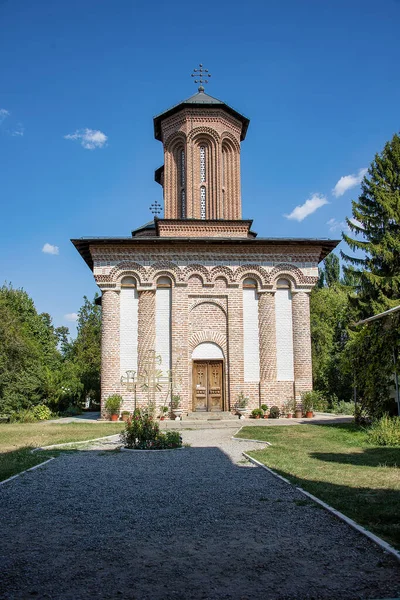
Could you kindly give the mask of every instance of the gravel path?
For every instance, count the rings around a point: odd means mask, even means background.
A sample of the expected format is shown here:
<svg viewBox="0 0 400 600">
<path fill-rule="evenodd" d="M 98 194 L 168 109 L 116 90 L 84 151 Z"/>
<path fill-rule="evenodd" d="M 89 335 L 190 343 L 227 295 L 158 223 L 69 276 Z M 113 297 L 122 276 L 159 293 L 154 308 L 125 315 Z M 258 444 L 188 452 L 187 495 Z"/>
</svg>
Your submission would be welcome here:
<svg viewBox="0 0 400 600">
<path fill-rule="evenodd" d="M 117 599 L 141 600 L 238 599 L 322 599 L 395 598 L 400 595 L 400 564 L 368 540 L 309 501 L 297 491 L 260 468 L 243 463 L 241 452 L 261 445 L 231 441 L 231 429 L 183 431 L 184 440 L 193 446 L 178 451 L 133 453 L 105 451 L 94 445 L 82 452 L 64 453 L 55 460 L 0 487 L 1 524 L 0 563 L 0 598 L 7 600 L 34 598 L 61 600 Z"/>
</svg>

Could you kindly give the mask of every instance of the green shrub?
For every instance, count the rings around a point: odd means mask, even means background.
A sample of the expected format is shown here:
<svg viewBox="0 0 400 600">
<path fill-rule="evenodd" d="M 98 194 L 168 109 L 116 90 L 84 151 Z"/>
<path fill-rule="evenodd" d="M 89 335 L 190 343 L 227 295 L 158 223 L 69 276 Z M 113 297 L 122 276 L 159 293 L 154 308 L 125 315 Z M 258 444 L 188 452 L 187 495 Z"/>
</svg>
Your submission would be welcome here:
<svg viewBox="0 0 400 600">
<path fill-rule="evenodd" d="M 259 408 L 255 408 L 257 409 L 253 409 L 251 413 L 254 418 L 261 417 L 263 416 L 263 410 Z"/>
<path fill-rule="evenodd" d="M 161 432 L 158 423 L 149 415 L 136 410 L 132 418 L 126 424 L 125 429 L 121 434 L 120 439 L 126 448 L 135 449 L 158 450 L 163 449 L 178 448 L 182 447 L 182 440 L 179 432 L 173 431 Z"/>
<path fill-rule="evenodd" d="M 264 413 L 268 411 L 268 406 L 265 404 L 263 404 L 262 403 L 261 408 Z"/>
<path fill-rule="evenodd" d="M 339 401 L 333 405 L 333 412 L 337 414 L 352 415 L 356 414 L 355 413 L 355 403 L 353 402 L 347 402 L 343 400 Z"/>
<path fill-rule="evenodd" d="M 12 414 L 11 418 L 11 422 L 32 423 L 38 421 L 38 419 L 32 409 L 21 409 L 21 410 L 17 412 Z"/>
<path fill-rule="evenodd" d="M 72 417 L 82 414 L 82 410 L 80 406 L 70 404 L 67 408 L 63 413 L 63 416 Z"/>
<path fill-rule="evenodd" d="M 275 418 L 273 419 L 279 418 L 280 414 L 280 410 L 278 406 L 272 406 L 270 409 L 270 415 L 269 413 L 270 418 Z"/>
<path fill-rule="evenodd" d="M 323 412 L 328 408 L 328 403 L 321 392 L 316 390 L 313 390 L 302 393 L 301 397 L 302 407 L 304 412 L 314 411 L 318 411 Z"/>
<path fill-rule="evenodd" d="M 114 414 L 118 414 L 120 410 L 123 401 L 121 396 L 117 394 L 115 394 L 108 397 L 105 403 L 105 409 L 107 413 L 112 415 Z"/>
<path fill-rule="evenodd" d="M 47 420 L 51 418 L 52 417 L 52 413 L 50 409 L 45 405 L 35 405 L 37 406 L 33 407 L 32 412 L 35 416 L 37 420 L 41 421 L 42 420 Z"/>
<path fill-rule="evenodd" d="M 386 414 L 378 420 L 374 422 L 368 431 L 368 440 L 370 444 L 381 446 L 400 446 L 400 417 L 390 417 Z"/>
</svg>

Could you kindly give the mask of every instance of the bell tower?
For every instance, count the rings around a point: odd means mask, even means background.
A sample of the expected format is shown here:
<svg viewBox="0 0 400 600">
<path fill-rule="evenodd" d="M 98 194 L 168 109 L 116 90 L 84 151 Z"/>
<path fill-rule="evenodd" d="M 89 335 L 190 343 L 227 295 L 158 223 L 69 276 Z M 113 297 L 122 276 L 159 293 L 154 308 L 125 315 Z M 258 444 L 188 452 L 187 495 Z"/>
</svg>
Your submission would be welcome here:
<svg viewBox="0 0 400 600">
<path fill-rule="evenodd" d="M 169 220 L 230 221 L 242 219 L 240 180 L 240 144 L 245 138 L 249 123 L 248 119 L 223 102 L 206 94 L 203 85 L 208 83 L 209 73 L 201 64 L 192 75 L 200 85 L 196 94 L 154 118 L 154 130 L 155 138 L 163 143 L 164 153 L 164 165 L 155 172 L 155 180 L 162 185 L 164 197 L 164 219 Z"/>
</svg>

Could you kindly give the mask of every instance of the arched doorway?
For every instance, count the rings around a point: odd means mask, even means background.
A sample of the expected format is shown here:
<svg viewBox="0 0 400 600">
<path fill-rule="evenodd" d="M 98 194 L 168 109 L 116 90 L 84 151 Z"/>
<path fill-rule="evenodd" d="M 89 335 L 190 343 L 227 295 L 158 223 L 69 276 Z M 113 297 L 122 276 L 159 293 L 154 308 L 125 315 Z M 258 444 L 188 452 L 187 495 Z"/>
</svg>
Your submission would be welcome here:
<svg viewBox="0 0 400 600">
<path fill-rule="evenodd" d="M 224 407 L 224 355 L 222 349 L 215 343 L 211 342 L 203 342 L 194 349 L 192 356 L 193 369 L 192 374 L 193 389 L 192 393 L 193 411 L 204 412 L 222 411 Z"/>
</svg>

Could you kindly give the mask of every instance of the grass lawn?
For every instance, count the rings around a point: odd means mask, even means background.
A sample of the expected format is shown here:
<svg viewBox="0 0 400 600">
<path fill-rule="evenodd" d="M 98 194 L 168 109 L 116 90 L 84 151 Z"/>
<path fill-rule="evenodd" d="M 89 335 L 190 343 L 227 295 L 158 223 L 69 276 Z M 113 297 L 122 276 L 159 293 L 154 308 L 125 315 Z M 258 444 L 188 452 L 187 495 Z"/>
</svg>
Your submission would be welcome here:
<svg viewBox="0 0 400 600">
<path fill-rule="evenodd" d="M 55 452 L 43 452 L 31 454 L 30 450 L 37 447 L 68 442 L 88 440 L 118 433 L 123 430 L 123 423 L 70 423 L 62 424 L 43 421 L 34 423 L 0 423 L 0 481 L 42 462 L 52 456 Z"/>
<path fill-rule="evenodd" d="M 295 484 L 300 486 L 386 540 L 394 546 L 400 549 L 400 448 L 371 446 L 367 441 L 365 432 L 351 424 L 337 424 L 333 425 L 310 425 L 266 427 L 243 427 L 236 437 L 269 441 L 273 445 L 267 449 L 249 452 L 249 454 Z"/>
</svg>

